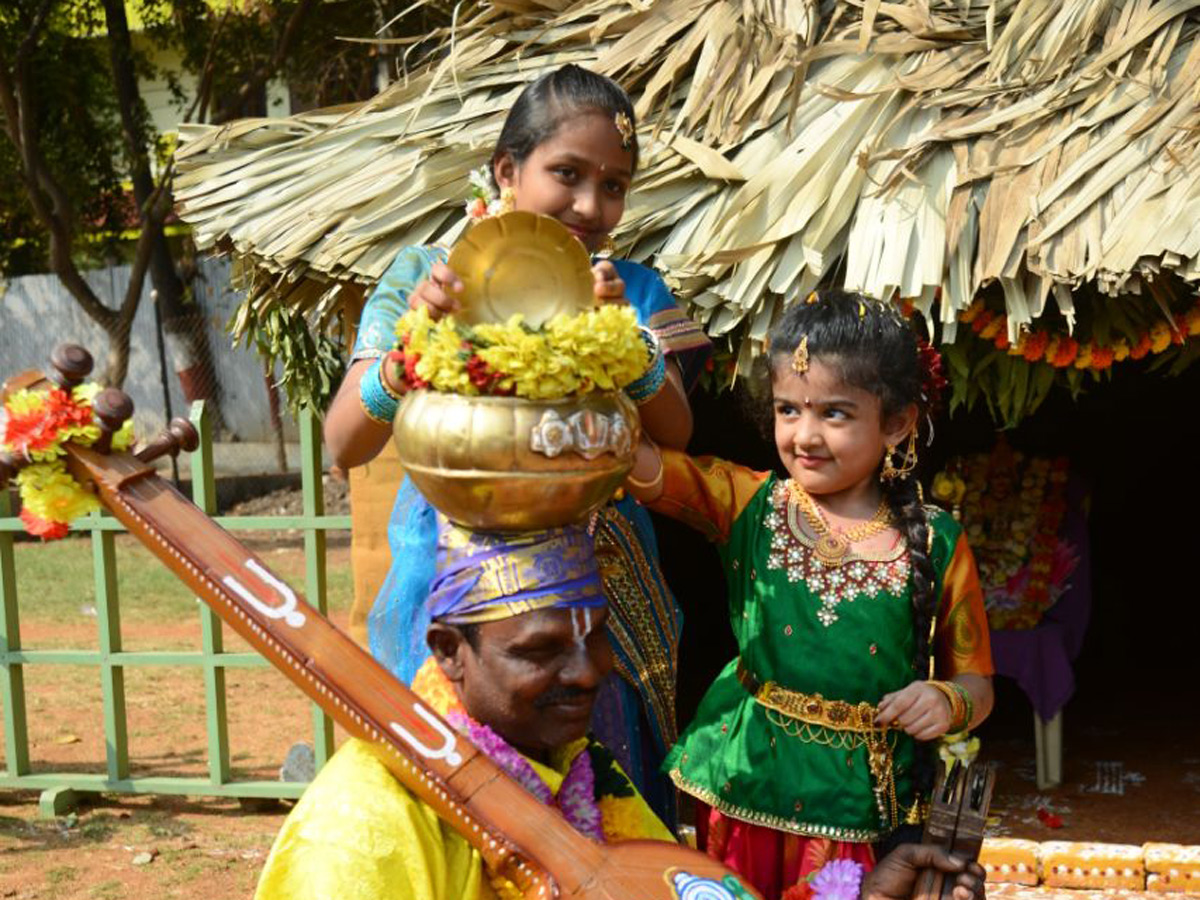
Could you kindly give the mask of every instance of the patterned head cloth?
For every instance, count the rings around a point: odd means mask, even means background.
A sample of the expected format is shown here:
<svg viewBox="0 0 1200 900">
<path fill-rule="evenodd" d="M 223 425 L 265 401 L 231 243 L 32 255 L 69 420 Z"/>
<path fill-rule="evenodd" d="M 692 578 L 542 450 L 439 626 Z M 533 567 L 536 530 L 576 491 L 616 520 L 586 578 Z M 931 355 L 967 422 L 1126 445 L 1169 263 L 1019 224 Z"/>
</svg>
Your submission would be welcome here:
<svg viewBox="0 0 1200 900">
<path fill-rule="evenodd" d="M 592 540 L 583 527 L 573 526 L 542 531 L 501 534 L 474 532 L 443 520 L 438 524 L 437 569 L 427 600 L 430 618 L 444 622 L 462 624 L 494 621 L 541 609 L 597 608 L 606 605 Z"/>
</svg>

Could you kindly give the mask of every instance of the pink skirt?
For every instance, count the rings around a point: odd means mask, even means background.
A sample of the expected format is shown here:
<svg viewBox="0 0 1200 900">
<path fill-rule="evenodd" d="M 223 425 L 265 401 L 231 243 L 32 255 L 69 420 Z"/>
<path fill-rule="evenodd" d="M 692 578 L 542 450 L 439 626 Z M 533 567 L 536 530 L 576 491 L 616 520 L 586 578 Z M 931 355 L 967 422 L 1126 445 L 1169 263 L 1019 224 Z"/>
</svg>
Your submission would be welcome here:
<svg viewBox="0 0 1200 900">
<path fill-rule="evenodd" d="M 731 818 L 704 803 L 696 801 L 697 845 L 709 855 L 743 877 L 768 900 L 806 900 L 812 893 L 807 878 L 830 861 L 845 858 L 859 862 L 869 871 L 875 866 L 873 845 L 797 835 Z"/>
</svg>

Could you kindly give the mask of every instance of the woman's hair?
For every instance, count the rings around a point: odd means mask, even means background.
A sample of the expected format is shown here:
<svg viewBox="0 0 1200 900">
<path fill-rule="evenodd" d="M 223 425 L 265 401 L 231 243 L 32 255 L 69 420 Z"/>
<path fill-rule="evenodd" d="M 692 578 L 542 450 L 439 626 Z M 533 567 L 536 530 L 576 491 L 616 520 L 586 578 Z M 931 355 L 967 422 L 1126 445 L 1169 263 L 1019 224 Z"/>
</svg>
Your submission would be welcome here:
<svg viewBox="0 0 1200 900">
<path fill-rule="evenodd" d="M 577 114 L 595 111 L 613 117 L 622 114 L 628 118 L 631 127 L 635 126 L 634 110 L 628 95 L 615 81 L 574 64 L 567 64 L 536 79 L 523 90 L 508 114 L 492 154 L 492 169 L 502 155 L 507 154 L 520 166 L 536 147 L 553 136 L 564 122 Z M 636 170 L 639 152 L 635 130 L 629 141 L 632 170 Z"/>
<path fill-rule="evenodd" d="M 841 291 L 829 290 L 789 308 L 771 330 L 768 340 L 770 367 L 791 366 L 794 352 L 802 339 L 806 337 L 809 357 L 833 368 L 844 382 L 879 397 L 884 418 L 897 414 L 913 403 L 921 414 L 927 409 L 916 333 L 893 306 Z M 936 610 L 933 563 L 929 556 L 929 526 L 914 477 L 884 481 L 881 486 L 896 526 L 906 540 L 913 572 L 913 611 L 915 644 L 913 668 L 924 677 L 929 659 L 929 632 Z"/>
</svg>

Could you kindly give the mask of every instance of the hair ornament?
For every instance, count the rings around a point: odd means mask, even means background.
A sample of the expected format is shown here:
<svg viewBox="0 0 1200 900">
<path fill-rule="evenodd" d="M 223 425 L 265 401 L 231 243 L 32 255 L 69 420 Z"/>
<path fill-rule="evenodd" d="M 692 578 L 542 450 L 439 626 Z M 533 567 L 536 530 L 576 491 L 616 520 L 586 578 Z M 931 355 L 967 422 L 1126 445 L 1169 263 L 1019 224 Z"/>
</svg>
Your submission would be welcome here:
<svg viewBox="0 0 1200 900">
<path fill-rule="evenodd" d="M 793 351 L 791 366 L 794 372 L 802 375 L 808 372 L 809 366 L 808 335 L 806 333 L 801 339 L 794 352 Z"/>
<path fill-rule="evenodd" d="M 804 301 L 806 305 L 811 305 L 817 303 L 820 299 L 817 291 L 814 290 L 809 293 Z"/>
<path fill-rule="evenodd" d="M 948 383 L 944 375 L 942 358 L 938 350 L 923 338 L 917 338 L 917 345 L 921 378 L 921 390 L 927 406 L 931 410 L 936 410 L 940 408 L 942 394 Z"/>
<path fill-rule="evenodd" d="M 623 148 L 628 149 L 631 145 L 635 135 L 633 124 L 628 114 L 624 112 L 617 112 L 614 117 L 614 124 L 621 136 Z"/>
</svg>

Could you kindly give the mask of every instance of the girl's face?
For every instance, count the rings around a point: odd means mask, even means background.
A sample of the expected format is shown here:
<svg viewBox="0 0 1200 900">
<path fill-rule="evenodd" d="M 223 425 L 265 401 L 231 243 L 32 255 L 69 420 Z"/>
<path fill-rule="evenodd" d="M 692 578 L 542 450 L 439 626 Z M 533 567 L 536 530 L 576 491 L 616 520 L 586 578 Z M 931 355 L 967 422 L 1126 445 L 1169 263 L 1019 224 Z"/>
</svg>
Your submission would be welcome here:
<svg viewBox="0 0 1200 900">
<path fill-rule="evenodd" d="M 585 111 L 565 119 L 551 137 L 539 144 L 519 166 L 505 154 L 495 164 L 494 174 L 500 187 L 514 189 L 516 209 L 552 216 L 560 221 L 593 252 L 598 250 L 621 218 L 633 172 L 631 153 L 622 146 L 622 139 L 611 114 L 595 111 Z"/>
<path fill-rule="evenodd" d="M 791 369 L 790 360 L 779 360 L 773 367 L 772 383 L 776 447 L 790 476 L 810 494 L 829 500 L 876 494 L 878 488 L 877 474 L 887 445 L 896 444 L 907 438 L 917 414 L 915 405 L 885 420 L 879 396 L 843 382 L 835 367 L 813 357 L 805 374 L 800 374 Z"/>
</svg>

